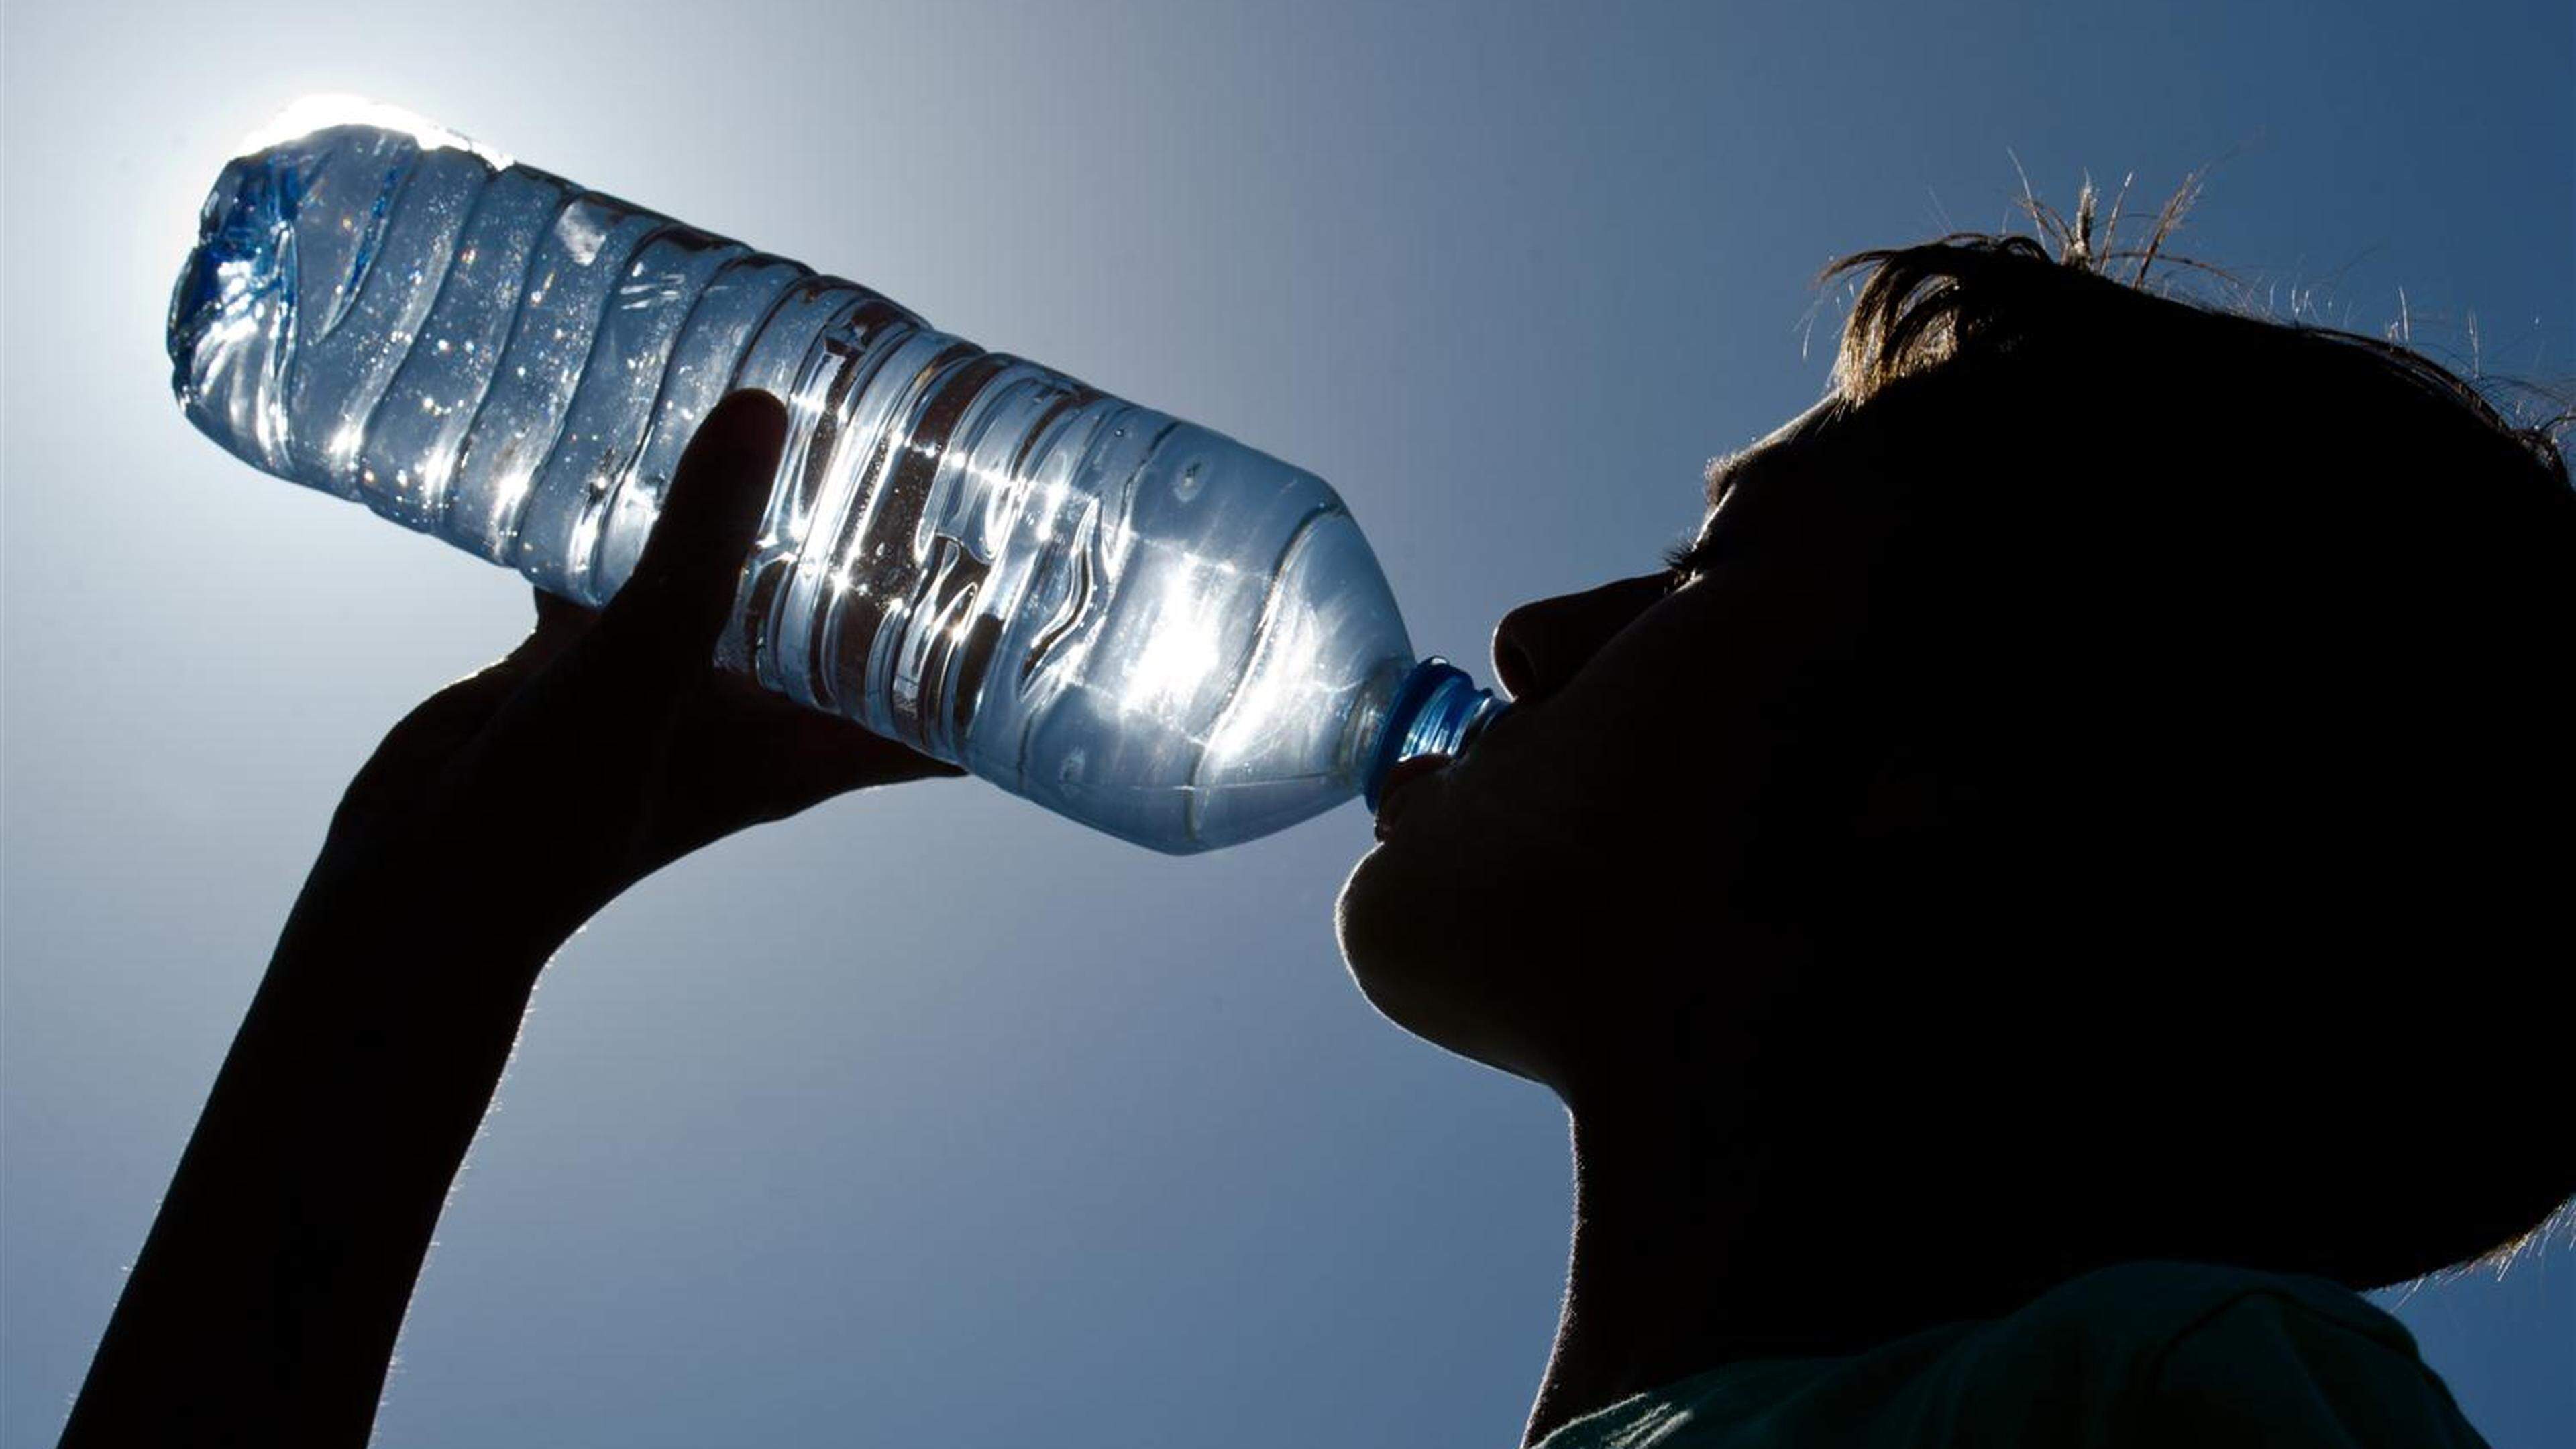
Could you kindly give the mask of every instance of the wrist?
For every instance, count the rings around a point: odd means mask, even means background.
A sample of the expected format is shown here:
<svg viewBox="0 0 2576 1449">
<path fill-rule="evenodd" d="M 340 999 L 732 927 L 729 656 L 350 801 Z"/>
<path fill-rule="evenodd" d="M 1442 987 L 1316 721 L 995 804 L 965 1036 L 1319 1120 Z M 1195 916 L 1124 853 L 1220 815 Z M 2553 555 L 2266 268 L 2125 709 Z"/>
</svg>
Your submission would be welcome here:
<svg viewBox="0 0 2576 1449">
<path fill-rule="evenodd" d="M 335 828 L 303 885 L 280 943 L 281 954 L 291 944 L 371 959 L 530 978 L 616 891 L 582 888 L 591 874 L 569 851 L 549 850 L 524 833 L 469 840 L 459 831 L 349 832 Z"/>
<path fill-rule="evenodd" d="M 271 974 L 317 968 L 336 976 L 393 977 L 437 982 L 454 989 L 480 985 L 503 995 L 524 995 L 546 962 L 579 927 L 584 914 L 501 907 L 472 882 L 430 871 L 331 870 L 328 858 L 310 875 L 281 933 Z"/>
</svg>

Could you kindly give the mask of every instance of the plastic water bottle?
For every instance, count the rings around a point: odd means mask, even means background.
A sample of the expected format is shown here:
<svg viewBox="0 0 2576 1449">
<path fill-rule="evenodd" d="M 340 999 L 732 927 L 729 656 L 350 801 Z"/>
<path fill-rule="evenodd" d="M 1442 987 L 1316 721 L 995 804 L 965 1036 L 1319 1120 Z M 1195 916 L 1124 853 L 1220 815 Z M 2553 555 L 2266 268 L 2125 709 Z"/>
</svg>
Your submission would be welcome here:
<svg viewBox="0 0 2576 1449">
<path fill-rule="evenodd" d="M 536 171 L 392 109 L 332 99 L 300 104 L 220 175 L 173 298 L 168 337 L 176 392 L 194 424 L 241 458 L 518 570 L 542 589 L 597 606 L 630 572 L 693 428 L 729 390 L 759 387 L 785 401 L 791 424 L 763 531 L 746 563 L 718 662 L 1106 832 L 1165 852 L 1188 853 L 1268 834 L 1379 786 L 1399 759 L 1462 752 L 1502 706 L 1441 660 L 1417 660 L 1377 561 L 1340 499 L 1322 480 L 1208 430 L 942 333 L 879 294 Z"/>
</svg>

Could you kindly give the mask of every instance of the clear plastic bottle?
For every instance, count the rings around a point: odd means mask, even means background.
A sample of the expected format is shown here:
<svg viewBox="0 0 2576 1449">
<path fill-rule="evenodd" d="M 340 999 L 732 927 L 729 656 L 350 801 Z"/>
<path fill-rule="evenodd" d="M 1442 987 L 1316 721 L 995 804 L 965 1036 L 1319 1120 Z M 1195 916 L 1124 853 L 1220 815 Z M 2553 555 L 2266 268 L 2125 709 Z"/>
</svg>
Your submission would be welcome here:
<svg viewBox="0 0 2576 1449">
<path fill-rule="evenodd" d="M 1339 498 L 1322 480 L 1196 425 L 1110 397 L 1060 373 L 941 334 L 883 296 L 520 165 L 390 108 L 329 100 L 297 107 L 219 177 L 174 296 L 168 336 L 177 394 L 197 427 L 258 468 L 347 498 L 520 572 L 545 590 L 598 605 L 631 571 L 693 427 L 727 391 L 759 387 L 786 401 L 791 425 L 764 530 L 748 560 L 719 659 L 798 701 L 840 714 L 1100 830 L 1170 853 L 1201 851 L 1275 831 L 1377 787 L 1400 758 L 1462 751 L 1502 707 L 1442 661 L 1416 659 L 1376 559 Z"/>
</svg>

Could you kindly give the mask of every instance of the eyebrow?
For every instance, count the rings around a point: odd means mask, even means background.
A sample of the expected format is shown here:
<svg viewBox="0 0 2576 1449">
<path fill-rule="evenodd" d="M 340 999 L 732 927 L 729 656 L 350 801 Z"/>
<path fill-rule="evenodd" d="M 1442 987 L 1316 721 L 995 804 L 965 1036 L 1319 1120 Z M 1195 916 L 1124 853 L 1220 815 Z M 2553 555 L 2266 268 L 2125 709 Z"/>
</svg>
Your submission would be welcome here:
<svg viewBox="0 0 2576 1449">
<path fill-rule="evenodd" d="M 1706 506 L 1713 518 L 1704 521 L 1687 542 L 1679 543 L 1664 550 L 1663 561 L 1668 571 L 1678 574 L 1699 570 L 1715 549 L 1717 541 L 1710 527 L 1719 502 L 1738 482 L 1760 451 L 1758 445 L 1711 459 L 1704 470 Z"/>
<path fill-rule="evenodd" d="M 1763 460 L 1773 450 L 1759 444 L 1712 458 L 1705 468 L 1704 502 L 1711 510 L 1748 477 L 1762 470 Z"/>
<path fill-rule="evenodd" d="M 1737 474 L 1742 468 L 1750 450 L 1740 450 L 1710 459 L 1704 471 L 1705 487 L 1703 500 L 1712 509 L 1733 485 Z"/>
<path fill-rule="evenodd" d="M 1827 398 L 1771 434 L 1747 446 L 1711 459 L 1704 468 L 1704 501 L 1712 509 L 1767 457 L 1776 456 L 1782 449 L 1799 447 L 1830 427 L 1847 411 Z"/>
<path fill-rule="evenodd" d="M 1697 571 L 1717 550 L 1719 541 L 1713 527 L 1719 504 L 1748 477 L 1762 471 L 1765 458 L 1775 458 L 1783 439 L 1777 434 L 1749 446 L 1711 459 L 1704 469 L 1704 497 L 1709 516 L 1687 543 L 1668 548 L 1663 556 L 1667 569 L 1677 573 Z"/>
</svg>

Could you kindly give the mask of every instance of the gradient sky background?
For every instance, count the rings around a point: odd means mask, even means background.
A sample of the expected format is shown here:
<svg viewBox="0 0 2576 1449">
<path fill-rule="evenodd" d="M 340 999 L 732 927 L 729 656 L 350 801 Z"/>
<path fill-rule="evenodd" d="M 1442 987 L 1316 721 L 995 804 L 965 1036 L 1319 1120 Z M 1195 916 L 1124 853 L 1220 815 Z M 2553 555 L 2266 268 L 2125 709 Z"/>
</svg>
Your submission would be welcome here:
<svg viewBox="0 0 2576 1449">
<path fill-rule="evenodd" d="M 554 171 L 872 284 L 952 330 L 1229 432 L 1334 479 L 1371 533 L 1425 648 L 1480 662 L 1492 621 L 1519 600 L 1642 569 L 1695 520 L 1698 467 L 1801 408 L 1821 388 L 1831 307 L 1805 347 L 1813 272 L 1837 252 L 2009 219 L 2018 161 L 2046 197 L 2131 171 L 2149 199 L 2214 165 L 2183 249 L 2253 276 L 2278 306 L 2376 331 L 2406 312 L 2422 340 L 2526 376 L 2576 373 L 2576 7 L 2535 3 L 2084 5 L 2015 0 L 1621 6 L 828 3 L 46 4 L 6 12 L 6 960 L 0 995 L 0 1449 L 50 1444 L 341 786 L 395 717 L 518 637 L 528 602 L 506 574 L 239 465 L 188 429 L 168 394 L 160 326 L 199 200 L 234 141 L 298 94 L 347 89 L 403 104 Z M 619 901 L 556 960 L 411 1311 L 379 1444 L 1505 1445 L 1515 1441 L 1555 1321 L 1570 1206 L 1563 1117 L 1547 1094 L 1417 1044 L 1369 1012 L 1341 972 L 1327 909 L 1368 828 L 1358 807 L 1214 857 L 1173 860 L 1095 836 L 974 782 L 847 799 L 690 859 Z M 2576 1245 L 2559 1243 L 2511 1272 L 2386 1295 L 2497 1449 L 2576 1444 Z M 2354 1073 L 2408 1071 L 2408 1042 L 2355 1042 Z M 2444 1171 L 2435 1142 L 2391 1144 L 2389 1174 Z"/>
</svg>

